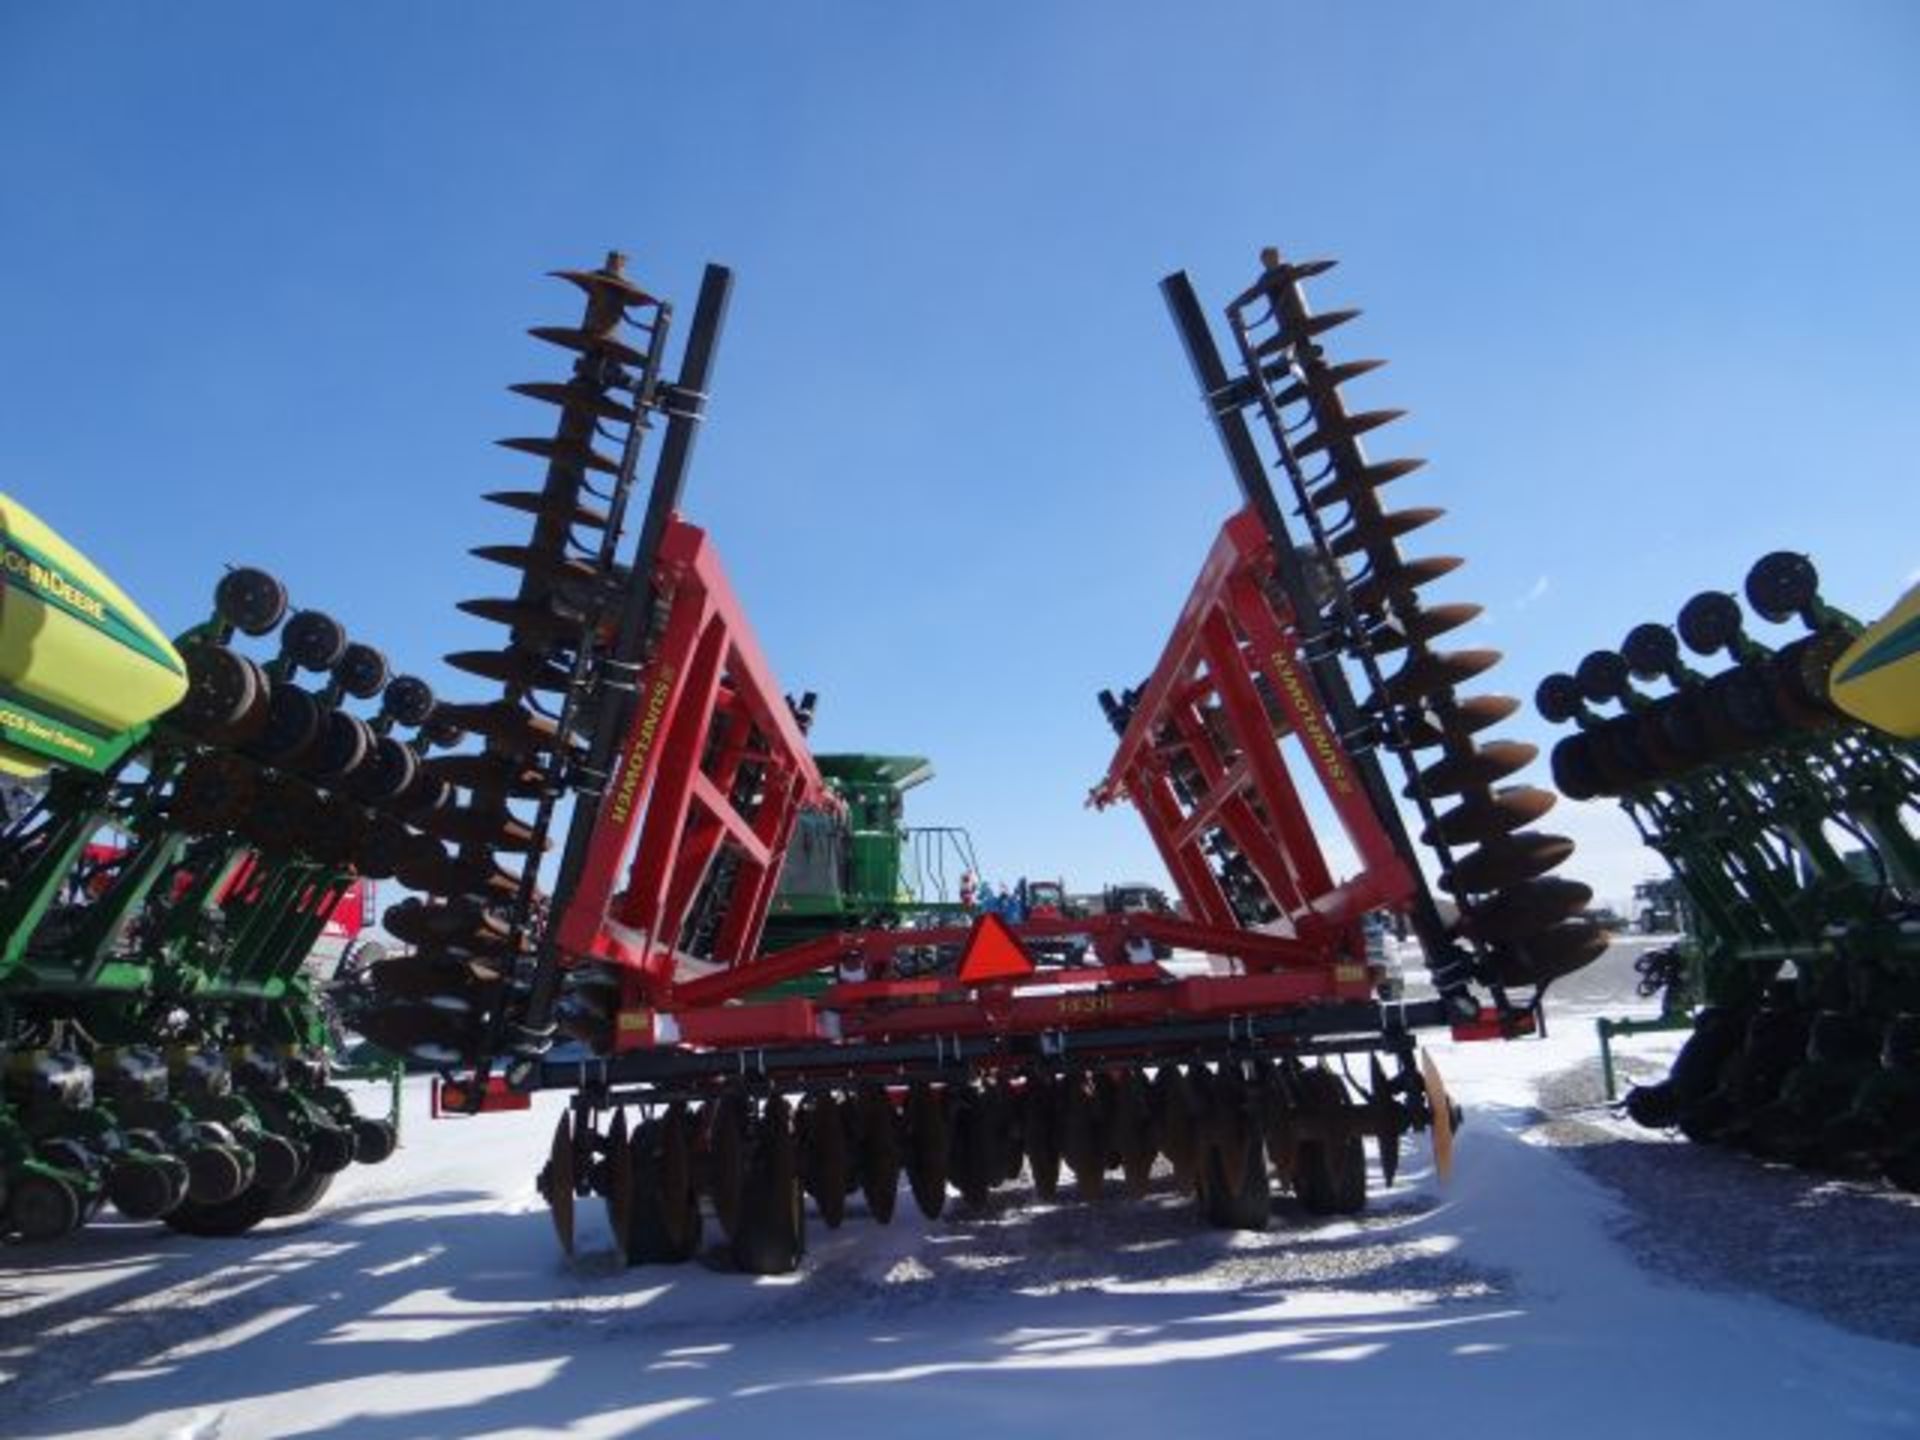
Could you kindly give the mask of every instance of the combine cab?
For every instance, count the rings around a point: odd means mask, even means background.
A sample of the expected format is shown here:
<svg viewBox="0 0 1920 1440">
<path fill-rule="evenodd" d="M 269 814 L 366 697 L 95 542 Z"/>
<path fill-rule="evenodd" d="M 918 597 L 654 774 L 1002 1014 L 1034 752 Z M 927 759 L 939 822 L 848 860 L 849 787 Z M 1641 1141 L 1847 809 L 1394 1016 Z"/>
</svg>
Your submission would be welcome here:
<svg viewBox="0 0 1920 1440">
<path fill-rule="evenodd" d="M 540 487 L 487 497 L 531 520 L 531 534 L 475 551 L 513 576 L 513 593 L 460 606 L 503 627 L 501 647 L 448 657 L 499 693 L 441 712 L 481 744 L 438 760 L 433 772 L 461 793 L 433 823 L 452 851 L 402 877 L 426 895 L 388 912 L 387 927 L 416 948 L 375 968 L 367 1034 L 445 1069 L 437 1104 L 448 1114 L 521 1107 L 532 1090 L 572 1092 L 538 1181 L 563 1245 L 572 1248 L 577 1202 L 598 1195 L 629 1261 L 685 1260 L 716 1222 L 742 1270 L 785 1271 L 803 1252 L 808 1208 L 835 1227 L 857 1194 L 875 1220 L 893 1215 L 902 1174 L 923 1213 L 978 1206 L 1023 1172 L 1039 1195 L 1141 1192 L 1162 1159 L 1210 1225 L 1265 1227 L 1277 1186 L 1313 1213 L 1351 1213 L 1366 1203 L 1368 1143 L 1391 1183 L 1407 1131 L 1449 1133 L 1454 1113 L 1414 1037 L 1422 1025 L 1485 1038 L 1529 1033 L 1545 986 L 1599 953 L 1606 936 L 1576 919 L 1587 888 L 1549 875 L 1572 845 L 1525 829 L 1554 797 L 1501 783 L 1531 759 L 1529 747 L 1479 738 L 1517 702 L 1456 692 L 1497 657 L 1435 647 L 1474 607 L 1424 604 L 1420 592 L 1459 561 L 1402 557 L 1398 543 L 1439 512 L 1383 509 L 1379 491 L 1419 462 L 1369 460 L 1358 438 L 1392 416 L 1346 408 L 1339 386 L 1373 364 L 1329 362 L 1323 338 L 1351 312 L 1312 313 L 1300 283 L 1327 268 L 1272 257 L 1226 312 L 1236 363 L 1228 369 L 1184 275 L 1164 289 L 1241 492 L 1147 680 L 1107 706 L 1119 743 L 1093 798 L 1140 814 L 1180 889 L 1181 912 L 1124 904 L 1097 915 L 999 920 L 901 902 L 898 796 L 917 772 L 877 757 L 813 757 L 804 740 L 811 705 L 786 703 L 708 537 L 678 514 L 731 280 L 710 266 L 672 378 L 674 308 L 633 281 L 621 260 L 562 275 L 586 296 L 578 322 L 532 332 L 574 357 L 568 376 L 514 387 L 559 412 L 551 433 L 502 442 L 545 463 Z M 1437 999 L 1383 1003 L 1367 966 L 1366 917 L 1384 908 L 1405 915 L 1425 948 Z M 1360 856 L 1356 873 L 1337 876 L 1306 817 L 1307 789 L 1321 792 Z M 1388 770 L 1411 800 L 1460 920 L 1450 924 L 1428 890 Z M 1046 965 L 1049 944 L 1084 936 L 1087 964 Z M 1206 974 L 1159 963 L 1173 949 L 1212 958 Z"/>
</svg>

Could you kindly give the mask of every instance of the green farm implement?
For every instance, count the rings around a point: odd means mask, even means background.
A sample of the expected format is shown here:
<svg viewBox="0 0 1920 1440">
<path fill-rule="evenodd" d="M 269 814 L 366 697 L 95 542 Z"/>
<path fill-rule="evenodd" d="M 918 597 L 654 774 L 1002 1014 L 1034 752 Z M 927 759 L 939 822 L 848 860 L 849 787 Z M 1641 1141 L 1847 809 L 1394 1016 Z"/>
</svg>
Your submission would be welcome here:
<svg viewBox="0 0 1920 1440">
<path fill-rule="evenodd" d="M 1603 1036 L 1691 1024 L 1692 1032 L 1666 1079 L 1628 1092 L 1627 1111 L 1645 1126 L 1677 1127 L 1694 1140 L 1740 1146 L 1768 1158 L 1842 1171 L 1879 1171 L 1906 1188 L 1920 1188 L 1920 752 L 1908 729 L 1918 686 L 1888 679 L 1913 650 L 1898 643 L 1902 610 L 1869 629 L 1822 601 L 1811 562 L 1781 551 L 1754 564 L 1743 588 L 1754 617 L 1799 631 L 1769 645 L 1749 634 L 1737 599 L 1720 591 L 1697 594 L 1680 611 L 1676 628 L 1646 623 L 1631 630 L 1617 651 L 1598 651 L 1541 683 L 1535 700 L 1545 719 L 1579 726 L 1551 754 L 1556 783 L 1571 799 L 1616 798 L 1647 842 L 1668 860 L 1681 894 L 1685 933 L 1675 946 L 1642 962 L 1643 973 L 1667 993 L 1663 1021 L 1605 1025 Z M 1728 662 L 1708 675 L 1687 656 Z"/>
</svg>

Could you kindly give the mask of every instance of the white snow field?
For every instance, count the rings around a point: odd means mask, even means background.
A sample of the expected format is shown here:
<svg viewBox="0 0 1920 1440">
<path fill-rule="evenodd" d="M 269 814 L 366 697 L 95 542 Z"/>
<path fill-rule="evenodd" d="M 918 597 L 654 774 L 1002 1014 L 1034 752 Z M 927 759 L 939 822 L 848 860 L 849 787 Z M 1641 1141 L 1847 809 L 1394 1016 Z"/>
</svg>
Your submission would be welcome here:
<svg viewBox="0 0 1920 1440">
<path fill-rule="evenodd" d="M 837 1233 L 813 1223 L 811 1253 L 798 1276 L 756 1280 L 702 1266 L 626 1269 L 616 1263 L 600 1206 L 583 1205 L 580 1254 L 566 1261 L 532 1187 L 559 1097 L 523 1115 L 431 1122 L 422 1088 L 410 1091 L 404 1150 L 384 1167 L 348 1171 L 320 1210 L 231 1241 L 192 1241 L 151 1225 L 102 1223 L 54 1247 L 0 1251 L 0 1435 L 150 1437 L 713 1437 L 1122 1437 L 1240 1434 L 1828 1437 L 1920 1433 L 1920 1206 L 1877 1187 L 1801 1177 L 1638 1133 L 1578 1098 L 1595 1054 L 1590 1016 L 1576 1002 L 1545 1042 L 1434 1047 L 1468 1117 L 1450 1184 L 1437 1184 L 1422 1140 L 1361 1222 L 1310 1221 L 1282 1201 L 1269 1233 L 1231 1236 L 1199 1228 L 1176 1196 L 1042 1207 L 1016 1189 L 988 1216 L 924 1223 L 906 1196 L 890 1228 L 855 1212 Z M 1672 1051 L 1672 1036 L 1626 1042 L 1630 1058 Z"/>
</svg>

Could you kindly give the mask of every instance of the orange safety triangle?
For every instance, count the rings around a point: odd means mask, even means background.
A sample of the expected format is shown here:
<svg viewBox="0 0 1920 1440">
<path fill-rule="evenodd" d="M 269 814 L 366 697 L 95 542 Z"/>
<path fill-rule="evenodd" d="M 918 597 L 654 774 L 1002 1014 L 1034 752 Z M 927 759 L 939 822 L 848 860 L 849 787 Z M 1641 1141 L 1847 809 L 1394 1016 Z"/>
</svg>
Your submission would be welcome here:
<svg viewBox="0 0 1920 1440">
<path fill-rule="evenodd" d="M 982 913 L 975 923 L 960 962 L 958 977 L 962 983 L 976 984 L 1028 975 L 1034 971 L 1035 965 L 1005 921 L 994 912 Z"/>
</svg>

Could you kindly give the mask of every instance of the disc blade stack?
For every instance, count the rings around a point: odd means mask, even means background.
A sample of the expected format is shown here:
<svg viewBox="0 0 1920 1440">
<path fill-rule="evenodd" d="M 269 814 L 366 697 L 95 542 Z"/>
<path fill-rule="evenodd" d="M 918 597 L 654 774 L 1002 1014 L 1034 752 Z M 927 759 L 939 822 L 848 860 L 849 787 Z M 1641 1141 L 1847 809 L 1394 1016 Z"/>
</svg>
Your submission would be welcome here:
<svg viewBox="0 0 1920 1440">
<path fill-rule="evenodd" d="M 1268 250 L 1259 279 L 1229 307 L 1229 320 L 1246 360 L 1250 383 L 1279 449 L 1309 541 L 1327 574 L 1340 577 L 1321 613 L 1302 625 L 1306 635 L 1324 627 L 1365 678 L 1360 692 L 1379 747 L 1400 757 L 1407 776 L 1404 791 L 1424 820 L 1421 839 L 1439 852 L 1439 884 L 1458 904 L 1453 935 L 1473 948 L 1480 978 L 1499 986 L 1542 986 L 1597 958 L 1609 941 L 1603 928 L 1579 917 L 1592 897 L 1587 886 L 1549 874 L 1571 854 L 1572 842 L 1528 828 L 1553 805 L 1554 795 L 1516 780 L 1535 757 L 1534 746 L 1488 737 L 1484 730 L 1515 707 L 1505 696 L 1468 694 L 1466 688 L 1500 660 L 1498 651 L 1455 646 L 1450 635 L 1478 615 L 1477 606 L 1430 601 L 1426 588 L 1460 564 L 1450 557 L 1406 553 L 1444 511 L 1405 503 L 1400 482 L 1425 462 L 1371 459 L 1362 437 L 1376 435 L 1403 413 L 1350 407 L 1341 387 L 1378 367 L 1376 362 L 1332 362 L 1326 352 L 1327 337 L 1359 311 L 1312 312 L 1301 282 L 1332 267 L 1329 261 L 1292 264 Z M 1393 509 L 1382 492 L 1394 484 Z"/>
<path fill-rule="evenodd" d="M 556 411 L 551 433 L 501 440 L 502 447 L 542 462 L 539 487 L 495 491 L 482 497 L 525 527 L 511 543 L 485 544 L 471 552 L 515 576 L 509 592 L 463 601 L 460 610 L 503 631 L 498 646 L 450 653 L 446 663 L 496 689 L 494 698 L 439 706 L 438 720 L 476 743 L 422 765 L 442 802 L 414 819 L 432 847 L 401 879 L 424 896 L 389 909 L 388 928 L 415 948 L 376 979 L 385 1001 L 375 1022 L 383 1044 L 435 1059 L 475 1057 L 524 992 L 528 962 L 540 942 L 544 908 L 538 874 L 561 797 L 577 787 L 575 771 L 586 750 L 579 701 L 593 686 L 622 587 L 618 556 L 640 443 L 656 401 L 671 308 L 633 283 L 622 255 L 613 252 L 598 269 L 554 272 L 585 295 L 581 316 L 575 325 L 534 327 L 530 334 L 571 357 L 566 379 L 514 384 L 514 393 Z"/>
</svg>

